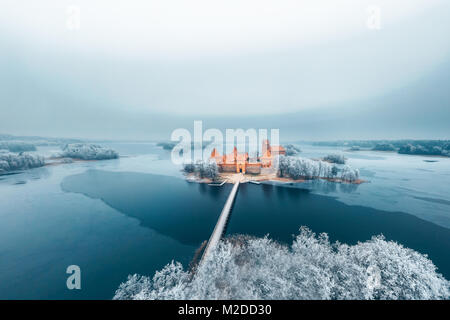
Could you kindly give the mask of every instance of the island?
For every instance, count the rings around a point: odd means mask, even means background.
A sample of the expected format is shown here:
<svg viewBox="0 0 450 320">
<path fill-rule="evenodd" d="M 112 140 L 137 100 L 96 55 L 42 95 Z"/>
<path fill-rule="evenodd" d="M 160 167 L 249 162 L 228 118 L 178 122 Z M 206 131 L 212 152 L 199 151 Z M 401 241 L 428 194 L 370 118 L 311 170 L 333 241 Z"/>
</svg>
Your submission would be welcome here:
<svg viewBox="0 0 450 320">
<path fill-rule="evenodd" d="M 436 156 L 450 157 L 450 140 L 340 140 L 338 141 L 331 141 L 313 142 L 312 144 L 316 146 L 339 147 L 349 147 L 348 151 L 362 151 L 366 150 L 377 151 L 386 151 L 397 152 L 400 154 Z"/>
<path fill-rule="evenodd" d="M 110 148 L 103 147 L 99 145 L 95 144 L 81 143 L 77 143 L 73 144 L 69 144 L 65 145 L 62 149 L 62 153 L 59 155 L 63 158 L 68 158 L 82 160 L 99 160 L 116 159 L 120 156 L 116 151 Z"/>
<path fill-rule="evenodd" d="M 34 168 L 41 167 L 45 165 L 45 159 L 41 156 L 35 154 L 23 153 L 25 152 L 15 153 L 3 150 L 0 150 L 0 175 L 6 173 Z"/>
<path fill-rule="evenodd" d="M 221 155 L 217 149 L 213 149 L 209 159 L 198 161 L 194 163 L 185 163 L 183 167 L 184 172 L 188 181 L 193 181 L 203 183 L 216 184 L 242 182 L 240 183 L 251 182 L 258 183 L 262 181 L 275 181 L 287 183 L 293 182 L 298 183 L 308 180 L 322 179 L 334 182 L 359 184 L 365 182 L 359 178 L 359 170 L 346 165 L 339 167 L 335 164 L 330 162 L 335 161 L 340 164 L 345 164 L 345 159 L 338 154 L 333 157 L 329 156 L 326 160 L 318 160 L 286 155 L 286 149 L 282 146 L 271 146 L 269 140 L 265 139 L 262 144 L 262 152 L 261 156 L 249 156 L 248 152 L 238 152 L 236 145 L 232 153 Z"/>
</svg>

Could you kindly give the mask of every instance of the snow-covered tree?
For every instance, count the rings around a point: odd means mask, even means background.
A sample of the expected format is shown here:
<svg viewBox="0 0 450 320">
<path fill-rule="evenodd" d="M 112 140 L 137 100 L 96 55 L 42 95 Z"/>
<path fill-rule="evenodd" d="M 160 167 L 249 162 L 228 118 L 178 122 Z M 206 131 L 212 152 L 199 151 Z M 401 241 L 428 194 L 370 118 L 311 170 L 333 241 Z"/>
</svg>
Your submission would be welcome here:
<svg viewBox="0 0 450 320">
<path fill-rule="evenodd" d="M 63 147 L 63 151 L 61 155 L 63 157 L 79 159 L 86 160 L 98 160 L 115 159 L 119 157 L 118 153 L 112 149 L 103 147 L 95 144 L 76 143 L 74 144 L 68 144 Z"/>
<path fill-rule="evenodd" d="M 205 176 L 215 181 L 218 176 L 219 172 L 218 167 L 215 161 L 214 160 L 208 162 L 205 169 Z"/>
<path fill-rule="evenodd" d="M 345 181 L 353 182 L 359 179 L 359 171 L 358 169 L 354 169 L 347 165 L 346 165 L 342 168 L 341 173 L 341 179 Z"/>
<path fill-rule="evenodd" d="M 332 177 L 333 177 L 337 176 L 338 172 L 339 171 L 337 166 L 333 165 L 332 168 L 332 173 L 331 171 Z"/>
<path fill-rule="evenodd" d="M 297 154 L 301 152 L 301 149 L 291 144 L 288 144 L 284 146 L 286 153 L 287 156 L 292 156 Z"/>
<path fill-rule="evenodd" d="M 341 164 L 345 164 L 346 160 L 343 154 L 330 154 L 323 158 L 324 162 L 325 161 L 332 163 Z"/>
<path fill-rule="evenodd" d="M 392 241 L 387 241 L 381 236 L 374 237 L 368 241 L 351 245 L 337 243 L 331 244 L 326 234 L 316 235 L 306 228 L 302 228 L 290 247 L 282 245 L 267 238 L 253 238 L 246 236 L 236 236 L 221 241 L 214 251 L 197 268 L 195 274 L 185 271 L 180 263 L 173 261 L 154 274 L 153 278 L 135 275 L 129 277 L 117 290 L 114 299 L 306 299 L 450 299 L 450 282 L 437 272 L 434 264 L 426 256 Z"/>
<path fill-rule="evenodd" d="M 0 152 L 0 174 L 10 171 L 21 170 L 29 169 L 43 166 L 45 165 L 45 161 L 43 157 L 35 154 L 22 153 Z"/>
<path fill-rule="evenodd" d="M 183 164 L 183 171 L 187 173 L 191 173 L 195 172 L 195 165 L 193 163 L 189 162 Z"/>
<path fill-rule="evenodd" d="M 325 161 L 318 160 L 314 160 L 298 157 L 280 156 L 278 162 L 278 177 L 290 177 L 293 179 L 301 179 L 299 178 L 307 179 L 328 178 L 332 178 L 336 176 L 338 170 L 336 166 Z"/>
<path fill-rule="evenodd" d="M 216 162 L 212 160 L 213 161 L 198 161 L 196 164 L 196 172 L 198 172 L 200 177 L 203 178 L 209 178 L 213 180 L 217 178 L 219 171 L 218 173 L 218 168 Z"/>
<path fill-rule="evenodd" d="M 4 160 L 0 160 L 0 174 L 3 173 L 10 171 L 10 169 L 9 162 Z M 1 154 L 0 156 L 1 158 Z"/>
<path fill-rule="evenodd" d="M 189 162 L 184 164 L 183 167 L 183 171 L 187 173 L 197 173 L 200 178 L 208 178 L 214 180 L 216 180 L 219 174 L 218 167 L 215 161 L 213 160 L 207 161 L 199 160 L 194 164 Z"/>
</svg>

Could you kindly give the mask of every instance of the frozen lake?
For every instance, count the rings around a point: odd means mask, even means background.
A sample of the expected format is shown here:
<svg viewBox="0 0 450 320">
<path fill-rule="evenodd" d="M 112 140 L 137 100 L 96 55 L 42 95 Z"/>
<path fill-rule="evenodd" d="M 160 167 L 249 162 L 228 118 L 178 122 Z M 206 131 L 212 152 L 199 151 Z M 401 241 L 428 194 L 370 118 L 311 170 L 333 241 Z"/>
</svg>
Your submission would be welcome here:
<svg viewBox="0 0 450 320">
<path fill-rule="evenodd" d="M 19 174 L 0 176 L 0 299 L 90 299 L 95 298 L 110 299 L 121 282 L 125 281 L 128 274 L 137 273 L 151 275 L 173 259 L 188 265 L 202 240 L 207 240 L 225 201 L 230 185 L 220 188 L 188 183 L 183 178 L 178 168 L 170 162 L 170 153 L 151 143 L 115 143 L 110 145 L 122 155 L 120 159 L 95 162 L 80 162 L 34 169 Z M 227 233 L 244 233 L 259 236 L 267 234 L 280 241 L 288 242 L 301 225 L 306 225 L 315 232 L 328 232 L 331 239 L 351 243 L 365 240 L 375 234 L 382 233 L 387 237 L 428 255 L 448 278 L 450 273 L 448 253 L 450 246 L 450 159 L 444 158 L 401 155 L 395 153 L 366 151 L 350 152 L 336 148 L 319 147 L 301 144 L 301 157 L 318 158 L 334 152 L 344 152 L 350 166 L 361 169 L 361 178 L 369 182 L 359 185 L 352 185 L 313 181 L 285 188 L 269 186 L 245 185 L 240 188 Z M 80 265 L 82 274 L 82 289 L 71 291 L 66 288 L 66 267 L 72 264 Z M 56 151 L 51 147 L 39 148 L 38 153 L 49 155 Z M 252 225 L 248 222 L 255 217 L 258 223 Z"/>
</svg>

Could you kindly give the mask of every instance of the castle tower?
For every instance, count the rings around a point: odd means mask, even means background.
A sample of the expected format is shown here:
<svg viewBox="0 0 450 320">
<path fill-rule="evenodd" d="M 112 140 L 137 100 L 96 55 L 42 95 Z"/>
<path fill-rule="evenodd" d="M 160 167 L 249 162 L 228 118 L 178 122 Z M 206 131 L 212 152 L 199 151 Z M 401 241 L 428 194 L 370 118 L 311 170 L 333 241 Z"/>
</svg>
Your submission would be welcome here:
<svg viewBox="0 0 450 320">
<path fill-rule="evenodd" d="M 220 155 L 217 150 L 218 149 L 214 148 L 211 154 L 211 158 L 215 158 L 219 156 L 220 156 Z"/>
<path fill-rule="evenodd" d="M 271 155 L 271 147 L 268 139 L 265 139 L 262 144 L 262 156 L 265 157 L 270 157 Z"/>
<path fill-rule="evenodd" d="M 224 156 L 221 156 L 219 152 L 218 152 L 216 148 L 215 147 L 211 153 L 210 159 L 214 159 L 218 165 L 223 163 L 224 161 Z"/>
<path fill-rule="evenodd" d="M 260 158 L 261 163 L 262 167 L 271 167 L 272 165 L 272 156 L 271 147 L 269 142 L 267 139 L 263 141 L 262 146 L 262 154 Z"/>
</svg>

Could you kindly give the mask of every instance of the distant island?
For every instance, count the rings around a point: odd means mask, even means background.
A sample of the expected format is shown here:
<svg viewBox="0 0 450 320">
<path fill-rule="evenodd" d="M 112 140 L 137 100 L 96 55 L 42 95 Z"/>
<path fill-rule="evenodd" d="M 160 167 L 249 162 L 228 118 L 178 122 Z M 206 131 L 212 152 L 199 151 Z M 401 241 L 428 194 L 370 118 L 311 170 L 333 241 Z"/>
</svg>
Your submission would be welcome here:
<svg viewBox="0 0 450 320">
<path fill-rule="evenodd" d="M 100 160 L 115 159 L 119 157 L 119 154 L 114 150 L 110 148 L 103 147 L 96 144 L 77 143 L 75 144 L 69 144 L 65 145 L 62 149 L 61 157 L 68 158 L 84 160 Z"/>
<path fill-rule="evenodd" d="M 332 163 L 340 164 L 344 164 L 346 163 L 346 159 L 345 159 L 344 155 L 340 154 L 329 154 L 323 158 L 323 162 L 324 161 Z"/>
<path fill-rule="evenodd" d="M 331 141 L 313 142 L 312 144 L 316 146 L 343 147 L 349 147 L 350 151 L 368 150 L 379 151 L 390 151 L 397 152 L 400 154 L 421 155 L 450 157 L 450 140 L 341 140 L 337 141 Z"/>
<path fill-rule="evenodd" d="M 76 139 L 54 138 L 47 138 L 32 136 L 16 136 L 0 134 L 0 175 L 7 174 L 44 166 L 70 163 L 74 161 L 82 161 L 99 160 L 116 159 L 120 156 L 115 150 L 96 144 L 82 142 Z M 59 146 L 62 151 L 49 157 L 42 156 L 38 151 L 37 146 Z"/>
<path fill-rule="evenodd" d="M 20 141 L 0 141 L 0 150 L 7 150 L 11 152 L 21 152 L 32 151 L 36 151 L 36 147 L 34 144 Z"/>
<path fill-rule="evenodd" d="M 179 142 L 169 141 L 161 141 L 163 142 L 159 142 L 156 144 L 159 148 L 160 147 L 165 150 L 170 151 L 174 149 L 175 147 Z M 203 141 L 201 145 L 202 149 L 204 149 L 212 142 L 210 141 Z M 191 146 L 192 148 L 195 147 L 196 143 L 197 142 L 191 142 Z"/>
</svg>

